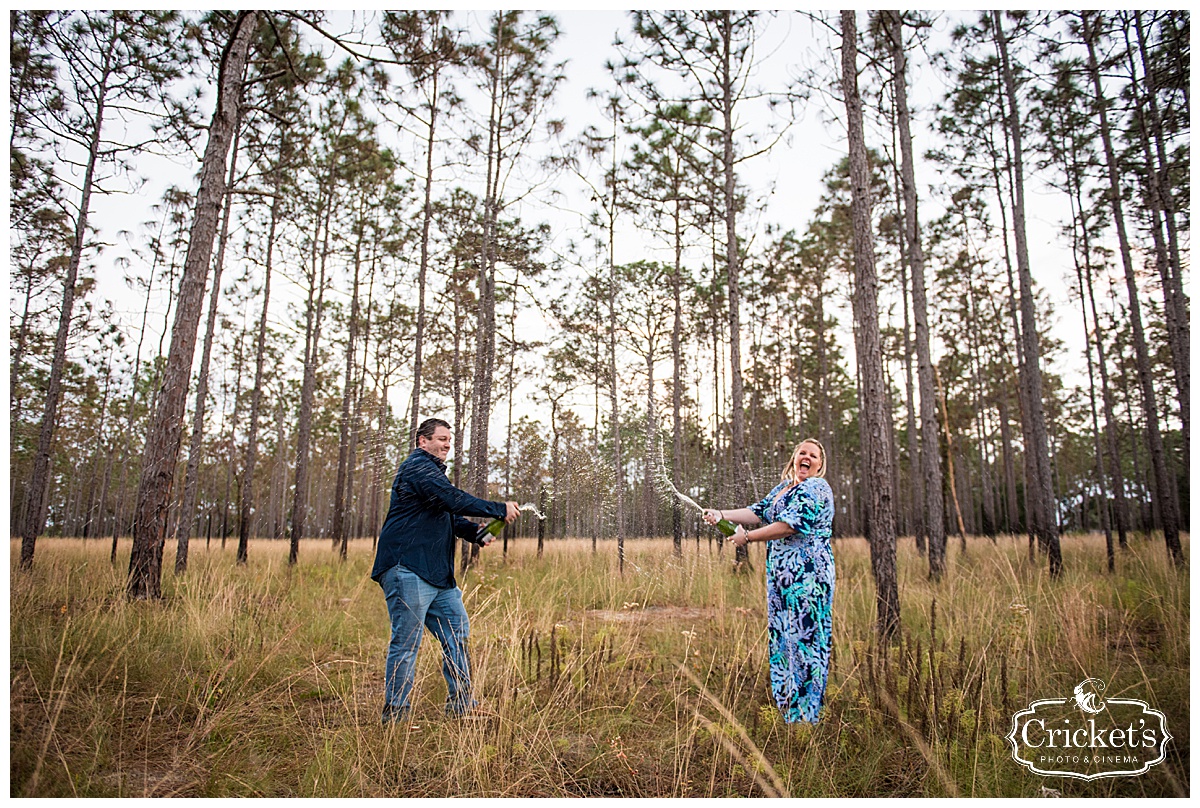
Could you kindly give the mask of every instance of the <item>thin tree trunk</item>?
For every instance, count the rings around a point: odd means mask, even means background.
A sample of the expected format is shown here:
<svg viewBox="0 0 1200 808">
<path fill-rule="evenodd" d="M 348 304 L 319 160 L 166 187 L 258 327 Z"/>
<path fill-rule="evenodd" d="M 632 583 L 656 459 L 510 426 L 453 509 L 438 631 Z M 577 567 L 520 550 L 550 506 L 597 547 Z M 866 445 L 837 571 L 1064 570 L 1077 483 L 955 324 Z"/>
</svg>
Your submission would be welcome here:
<svg viewBox="0 0 1200 808">
<path fill-rule="evenodd" d="M 315 382 L 326 275 L 326 263 L 329 252 L 329 226 L 333 205 L 332 193 L 328 193 L 323 200 L 324 208 L 318 207 L 311 259 L 313 285 L 310 285 L 306 313 L 306 337 L 304 359 L 304 369 L 298 418 L 296 461 L 296 479 L 292 507 L 290 531 L 289 564 L 294 565 L 298 558 L 299 543 L 305 534 L 308 505 L 309 469 L 309 447 L 312 423 L 312 404 L 315 393 Z"/>
<path fill-rule="evenodd" d="M 221 64 L 217 104 L 204 157 L 194 219 L 190 235 L 170 348 L 164 371 L 161 392 L 146 441 L 145 456 L 138 493 L 128 584 L 128 595 L 133 599 L 161 598 L 161 568 L 171 490 L 181 441 L 182 423 L 203 296 L 225 189 L 225 164 L 238 117 L 242 78 L 258 16 L 256 10 L 239 12 Z"/>
<path fill-rule="evenodd" d="M 600 397 L 602 365 L 601 356 L 601 328 L 597 311 L 597 320 L 592 339 L 593 353 L 592 361 L 593 373 L 593 411 L 594 415 L 592 435 L 592 452 L 598 463 L 600 458 L 599 433 L 601 416 Z M 597 553 L 598 537 L 601 529 L 602 507 L 602 498 L 599 492 L 600 485 L 594 486 L 591 513 L 591 548 L 593 556 Z"/>
<path fill-rule="evenodd" d="M 864 452 L 865 478 L 868 500 L 872 569 L 876 585 L 877 629 L 882 640 L 890 640 L 900 630 L 900 610 L 896 572 L 893 473 L 889 448 L 892 441 L 882 363 L 882 349 L 878 318 L 877 283 L 869 204 L 870 174 L 863 130 L 862 107 L 857 78 L 857 32 L 855 11 L 841 11 L 842 50 L 842 89 L 846 104 L 851 188 L 852 192 L 851 217 L 853 226 L 855 274 L 854 303 L 856 346 L 864 405 L 860 416 L 866 423 Z"/>
<path fill-rule="evenodd" d="M 382 498 L 384 491 L 385 473 L 386 445 L 388 433 L 387 426 L 387 403 L 386 394 L 387 388 L 384 384 L 379 392 L 378 429 L 376 433 L 375 461 L 373 472 L 373 480 L 371 502 L 371 522 L 372 550 L 375 551 L 379 532 L 381 527 L 380 523 L 382 506 Z M 460 455 L 456 455 L 455 467 L 457 472 Z"/>
<path fill-rule="evenodd" d="M 203 452 L 204 423 L 208 393 L 208 378 L 213 338 L 217 319 L 221 280 L 232 209 L 231 189 L 235 180 L 240 131 L 240 111 L 234 128 L 229 173 L 226 185 L 226 195 L 216 259 L 213 269 L 213 279 L 199 374 L 192 434 L 189 448 L 182 504 L 176 527 L 176 543 L 177 549 L 174 572 L 178 576 L 184 574 L 187 568 L 189 543 L 195 513 L 199 479 L 199 467 Z"/>
<path fill-rule="evenodd" d="M 1076 238 L 1075 263 L 1087 355 L 1089 383 L 1089 401 L 1092 417 L 1096 464 L 1097 484 L 1100 488 L 1099 506 L 1102 526 L 1105 534 L 1108 569 L 1110 573 L 1115 571 L 1110 503 L 1110 495 L 1106 489 L 1102 445 L 1098 422 L 1094 369 L 1091 342 L 1094 334 L 1097 363 L 1100 367 L 1106 414 L 1105 437 L 1111 449 L 1113 494 L 1111 498 L 1115 500 L 1120 547 L 1126 547 L 1127 509 L 1116 450 L 1116 444 L 1103 343 L 1103 333 L 1095 307 L 1091 262 L 1092 250 L 1082 184 L 1082 168 L 1076 159 L 1067 175 L 1073 219 L 1080 224 L 1073 234 Z M 1092 309 L 1092 331 L 1088 330 L 1088 305 L 1090 299 Z M 1072 145 L 1075 146 L 1075 134 L 1071 133 Z M 1072 156 L 1078 153 L 1078 148 L 1072 148 Z"/>
<path fill-rule="evenodd" d="M 432 219 L 433 149 L 435 141 L 435 128 L 438 103 L 438 82 L 440 70 L 436 62 L 432 69 L 432 98 L 429 106 L 430 114 L 426 140 L 426 166 L 419 269 L 418 274 L 418 307 L 415 338 L 414 375 L 410 423 L 410 434 L 415 435 L 419 424 L 423 366 L 423 349 L 426 325 L 426 315 L 425 294 L 429 255 L 430 228 Z"/>
<path fill-rule="evenodd" d="M 674 272 L 672 278 L 672 291 L 674 304 L 672 334 L 672 479 L 675 490 L 679 490 L 682 484 L 681 471 L 683 460 L 682 437 L 682 316 L 682 253 L 683 249 L 680 202 L 676 194 L 674 209 Z M 682 530 L 681 505 L 676 496 L 672 501 L 672 522 L 673 554 L 678 558 L 682 556 Z"/>
<path fill-rule="evenodd" d="M 1154 73 L 1149 64 L 1145 34 L 1142 23 L 1142 10 L 1134 12 L 1139 49 L 1146 85 L 1145 94 L 1137 93 L 1136 69 L 1131 69 L 1136 97 L 1145 99 L 1147 124 L 1141 127 L 1152 210 L 1162 212 L 1167 236 L 1166 254 L 1159 261 L 1160 275 L 1163 285 L 1165 309 L 1181 416 L 1183 440 L 1183 457 L 1190 458 L 1190 337 L 1187 298 L 1183 291 L 1178 231 L 1174 201 L 1169 189 L 1169 167 L 1157 100 L 1157 84 Z M 1162 253 L 1160 232 L 1156 221 L 1154 228 L 1157 252 Z M 1154 136 L 1154 153 L 1152 157 L 1147 131 Z"/>
<path fill-rule="evenodd" d="M 85 482 L 89 485 L 88 503 L 85 512 L 85 520 L 81 536 L 86 539 L 89 535 L 94 511 L 99 511 L 101 515 L 97 533 L 103 532 L 103 515 L 104 499 L 107 489 L 107 472 L 104 476 L 98 503 L 95 502 L 97 481 L 100 476 L 99 470 L 101 453 L 104 442 L 104 427 L 107 419 L 108 405 L 112 376 L 111 372 L 114 343 L 110 343 L 108 355 L 105 362 L 105 383 L 99 413 L 99 421 L 96 429 L 95 448 L 92 471 Z M 109 457 L 111 461 L 111 452 L 108 452 Z"/>
<path fill-rule="evenodd" d="M 283 389 L 277 393 L 275 418 L 276 422 L 276 453 L 272 476 L 271 509 L 273 526 L 272 537 L 276 540 L 284 540 L 286 533 L 286 523 L 284 513 L 284 496 L 286 488 L 286 446 L 284 428 L 284 400 Z"/>
<path fill-rule="evenodd" d="M 504 496 L 512 497 L 511 479 L 512 465 L 512 436 L 515 377 L 517 300 L 519 273 L 517 269 L 512 286 L 512 293 L 508 355 L 507 384 L 507 414 L 506 431 Z M 509 535 L 512 530 L 507 525 L 503 532 L 503 555 L 507 557 Z"/>
<path fill-rule="evenodd" d="M 338 460 L 334 497 L 333 531 L 332 538 L 342 561 L 347 558 L 348 546 L 347 494 L 352 491 L 347 481 L 354 458 L 350 448 L 351 408 L 355 392 L 354 375 L 354 366 L 359 315 L 359 292 L 362 243 L 365 237 L 364 226 L 366 195 L 360 200 L 359 225 L 355 243 L 351 306 L 347 347 L 345 358 L 344 386 L 340 414 Z"/>
<path fill-rule="evenodd" d="M 724 187 L 723 191 L 726 255 L 726 279 L 729 303 L 731 390 L 732 464 L 734 477 L 734 496 L 737 502 L 747 502 L 749 495 L 749 482 L 752 474 L 746 451 L 744 399 L 744 386 L 741 362 L 740 329 L 740 261 L 736 225 L 736 178 L 734 170 L 733 137 L 734 124 L 733 85 L 734 77 L 731 64 L 732 33 L 732 12 L 722 11 L 719 25 L 721 30 L 721 63 L 722 161 Z M 743 545 L 735 549 L 735 568 L 745 568 L 749 562 L 748 548 Z"/>
<path fill-rule="evenodd" d="M 105 532 L 107 528 L 106 520 L 106 516 L 108 497 L 111 481 L 113 464 L 115 451 L 115 440 L 109 442 L 106 451 L 105 468 L 99 501 L 101 520 L 97 533 Z"/>
<path fill-rule="evenodd" d="M 1011 421 L 1008 409 L 1008 390 L 1000 390 L 997 396 L 997 405 L 1001 434 L 1002 458 L 1004 468 L 1006 511 L 1006 533 L 1015 534 L 1019 527 L 1019 517 L 1016 484 L 1016 477 L 1011 430 Z"/>
<path fill-rule="evenodd" d="M 1112 533 L 1107 515 L 1108 509 L 1108 498 L 1105 486 L 1100 434 L 1096 401 L 1095 379 L 1092 356 L 1091 339 L 1089 335 L 1086 292 L 1082 267 L 1077 249 L 1075 265 L 1079 291 L 1087 359 L 1089 386 L 1089 402 L 1091 414 L 1095 460 L 1096 481 L 1100 488 L 1099 507 L 1103 529 L 1105 534 L 1107 566 L 1110 573 L 1115 572 L 1115 565 Z M 1081 221 L 1082 228 L 1086 231 L 1086 221 Z M 1078 212 L 1073 209 L 1073 217 L 1078 218 Z M 1084 247 L 1085 262 L 1089 255 Z M 1073 204 L 1077 197 L 1072 196 Z"/>
<path fill-rule="evenodd" d="M 1108 124 L 1106 107 L 1094 47 L 1095 31 L 1088 12 L 1081 12 L 1081 17 L 1085 42 L 1088 49 L 1088 66 L 1099 109 L 1100 127 L 1107 165 L 1109 185 L 1109 200 L 1116 225 L 1120 250 L 1130 304 L 1129 315 L 1146 418 L 1154 480 L 1155 500 L 1159 504 L 1166 546 L 1176 568 L 1183 568 L 1184 558 L 1179 535 L 1179 518 L 1173 478 L 1168 469 L 1163 442 L 1159 427 L 1154 386 L 1148 351 L 1141 318 L 1139 296 L 1129 241 L 1125 229 L 1118 169 Z"/>
<path fill-rule="evenodd" d="M 656 455 L 658 443 L 656 420 L 656 411 L 653 392 L 654 374 L 655 338 L 652 334 L 648 334 L 646 361 L 647 380 L 646 397 L 646 459 L 643 478 L 643 535 L 648 537 L 656 535 L 656 526 L 652 460 Z"/>
<path fill-rule="evenodd" d="M 355 524 L 355 529 L 349 533 L 354 537 L 361 537 L 364 533 L 364 504 L 369 500 L 366 486 L 368 482 L 368 475 L 363 473 L 357 503 L 353 494 L 356 476 L 358 444 L 360 440 L 360 433 L 364 426 L 362 411 L 365 389 L 366 366 L 369 353 L 370 331 L 370 313 L 372 309 L 374 280 L 378 255 L 373 251 L 372 256 L 367 303 L 365 309 L 368 314 L 364 322 L 363 349 L 354 396 L 354 408 L 351 423 L 350 443 L 348 451 L 349 461 L 346 489 L 349 497 L 348 508 L 351 512 L 347 524 Z"/>
<path fill-rule="evenodd" d="M 624 566 L 624 475 L 619 410 L 619 389 L 616 359 L 616 334 L 617 278 L 614 258 L 613 227 L 609 227 L 609 262 L 610 268 L 609 291 L 609 355 L 609 383 L 611 402 L 611 422 L 613 445 L 613 459 L 616 512 L 616 530 L 619 571 L 623 576 Z M 615 205 L 616 187 L 614 182 L 614 211 Z"/>
<path fill-rule="evenodd" d="M 25 504 L 25 519 L 22 527 L 19 569 L 28 571 L 32 568 L 36 540 L 44 528 L 50 479 L 50 458 L 62 395 L 62 381 L 66 366 L 66 350 L 69 337 L 79 269 L 85 244 L 96 166 L 100 159 L 99 154 L 107 91 L 106 76 L 95 93 L 98 101 L 90 137 L 88 158 L 85 167 L 71 250 L 63 283 L 62 301 L 45 401 Z"/>
<path fill-rule="evenodd" d="M 454 324 L 453 343 L 452 378 L 451 382 L 454 417 L 454 452 L 455 462 L 452 472 L 453 484 L 460 487 L 463 452 L 463 401 L 461 381 L 462 363 L 461 343 L 464 326 L 464 316 L 459 284 L 457 276 L 460 269 L 459 262 L 456 255 L 452 284 L 453 292 L 453 320 Z M 414 430 L 410 435 L 416 435 Z"/>
<path fill-rule="evenodd" d="M 497 40 L 491 85 L 486 170 L 486 186 L 481 256 L 478 278 L 479 295 L 477 310 L 476 347 L 472 395 L 472 429 L 470 469 L 472 488 L 477 497 L 486 498 L 488 473 L 488 438 L 492 399 L 493 372 L 495 359 L 495 260 L 499 201 L 497 197 L 500 171 L 499 114 L 502 41 L 504 26 L 498 16 L 496 26 Z"/>
<path fill-rule="evenodd" d="M 20 422 L 23 409 L 23 402 L 19 393 L 18 380 L 22 378 L 22 362 L 29 332 L 30 311 L 32 299 L 33 275 L 31 266 L 26 281 L 23 299 L 23 306 L 15 344 L 12 355 L 10 377 L 10 404 L 11 408 L 10 429 L 10 447 L 15 441 L 15 429 Z M 12 492 L 16 489 L 10 488 L 10 501 L 17 501 Z M 19 532 L 18 523 L 13 523 L 14 533 Z M 16 484 L 16 474 L 10 482 Z"/>
<path fill-rule="evenodd" d="M 938 446 L 937 423 L 934 399 L 934 368 L 931 357 L 923 249 L 920 237 L 910 119 L 907 103 L 906 57 L 903 42 L 903 27 L 899 12 L 889 12 L 895 75 L 895 87 L 902 159 L 905 231 L 912 267 L 913 316 L 917 354 L 920 401 L 922 487 L 924 494 L 924 520 L 929 536 L 929 563 L 930 577 L 937 581 L 944 574 L 946 533 L 942 504 L 942 474 Z"/>
<path fill-rule="evenodd" d="M 1130 520 L 1129 509 L 1125 494 L 1125 484 L 1121 468 L 1116 431 L 1117 425 L 1104 345 L 1104 332 L 1099 319 L 1095 299 L 1090 260 L 1085 263 L 1085 270 L 1088 294 L 1095 334 L 1097 365 L 1101 380 L 1102 399 L 1105 417 L 1105 439 L 1112 489 L 1115 500 L 1115 518 L 1118 534 L 1118 547 L 1124 551 L 1127 547 L 1127 536 Z M 1089 255 L 1087 244 L 1087 235 L 1085 230 L 1085 255 Z"/>
<path fill-rule="evenodd" d="M 940 375 L 935 368 L 935 377 L 937 393 L 942 411 L 943 428 L 947 446 L 947 474 L 949 483 L 951 500 L 954 506 L 957 527 L 960 538 L 960 549 L 965 552 L 966 548 L 966 530 L 955 479 L 954 456 L 954 447 L 949 426 L 948 414 L 944 390 L 941 384 Z"/>
<path fill-rule="evenodd" d="M 911 335 L 909 303 L 911 295 L 908 274 L 912 259 L 905 234 L 901 233 L 899 238 L 901 255 L 900 272 L 903 324 L 905 383 L 905 404 L 909 494 L 905 510 L 907 514 L 907 530 L 912 532 L 918 554 L 924 557 L 927 552 L 923 497 L 923 482 L 921 476 L 919 438 L 917 430 L 913 368 L 914 341 Z M 901 200 L 897 199 L 897 207 L 901 208 Z M 896 178 L 899 186 L 899 171 Z M 897 186 L 897 197 L 901 191 Z"/>
<path fill-rule="evenodd" d="M 1007 41 L 1003 30 L 1000 11 L 992 11 L 1004 85 L 1009 108 L 1006 123 L 1012 146 L 1013 187 L 1014 191 L 1013 222 L 1021 303 L 1023 367 L 1027 377 L 1029 430 L 1032 441 L 1026 452 L 1032 452 L 1034 478 L 1028 482 L 1035 516 L 1035 533 L 1041 545 L 1048 552 L 1051 577 L 1058 577 L 1062 571 L 1062 560 L 1056 521 L 1052 477 L 1042 392 L 1039 340 L 1035 316 L 1030 266 L 1026 236 L 1021 122 L 1017 106 L 1016 85 L 1009 59 Z"/>
<path fill-rule="evenodd" d="M 226 460 L 225 464 L 226 474 L 222 503 L 221 538 L 220 550 L 224 551 L 229 533 L 229 517 L 230 495 L 233 479 L 235 445 L 234 438 L 238 431 L 241 413 L 241 389 L 244 361 L 244 342 L 246 334 L 244 330 L 238 333 L 235 343 L 234 360 L 237 371 L 235 379 L 234 403 L 226 445 Z"/>
<path fill-rule="evenodd" d="M 282 194 L 277 176 L 274 185 L 266 247 L 262 308 L 256 336 L 255 355 L 255 374 L 251 392 L 251 405 L 240 495 L 239 539 L 236 560 L 239 565 L 246 565 L 248 557 L 248 540 L 255 521 L 251 514 L 254 509 L 254 477 L 256 469 L 258 452 L 258 430 L 261 407 L 271 278 L 275 243 Z"/>
</svg>

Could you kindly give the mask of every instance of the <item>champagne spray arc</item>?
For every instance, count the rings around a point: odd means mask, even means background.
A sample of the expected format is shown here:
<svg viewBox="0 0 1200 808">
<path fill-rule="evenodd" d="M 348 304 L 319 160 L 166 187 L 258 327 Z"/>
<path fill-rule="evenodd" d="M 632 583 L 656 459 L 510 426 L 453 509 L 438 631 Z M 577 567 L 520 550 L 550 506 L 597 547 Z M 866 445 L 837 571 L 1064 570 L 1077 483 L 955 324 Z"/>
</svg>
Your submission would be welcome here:
<svg viewBox="0 0 1200 808">
<path fill-rule="evenodd" d="M 653 475 L 661 493 L 668 497 L 672 495 L 681 502 L 693 508 L 703 515 L 704 509 L 690 497 L 680 492 L 666 474 L 662 444 L 660 440 L 659 447 L 658 460 L 653 471 Z M 722 518 L 714 525 L 725 537 L 732 537 L 736 531 L 736 525 L 729 520 Z"/>
<path fill-rule="evenodd" d="M 477 543 L 481 543 L 485 546 L 499 536 L 506 524 L 505 520 L 501 518 L 497 518 L 480 526 L 476 534 L 476 539 Z M 533 503 L 527 503 L 519 506 L 519 510 L 523 512 L 531 512 L 540 520 L 545 520 L 545 516 Z"/>
</svg>

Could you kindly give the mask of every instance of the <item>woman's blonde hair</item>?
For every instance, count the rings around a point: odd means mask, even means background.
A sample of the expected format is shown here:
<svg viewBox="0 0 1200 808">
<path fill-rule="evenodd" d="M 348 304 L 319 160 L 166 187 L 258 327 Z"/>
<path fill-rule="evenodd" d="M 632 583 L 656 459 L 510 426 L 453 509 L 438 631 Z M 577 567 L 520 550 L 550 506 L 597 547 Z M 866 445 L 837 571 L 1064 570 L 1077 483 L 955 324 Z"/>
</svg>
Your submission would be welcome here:
<svg viewBox="0 0 1200 808">
<path fill-rule="evenodd" d="M 810 472 L 809 477 L 824 477 L 827 465 L 827 458 L 825 449 L 819 440 L 812 438 L 808 438 L 799 442 L 794 449 L 781 475 L 781 480 L 789 480 L 793 483 L 801 482 L 797 479 L 795 464 L 796 453 L 802 444 L 809 443 L 816 445 L 820 450 L 821 466 L 816 472 Z"/>
</svg>

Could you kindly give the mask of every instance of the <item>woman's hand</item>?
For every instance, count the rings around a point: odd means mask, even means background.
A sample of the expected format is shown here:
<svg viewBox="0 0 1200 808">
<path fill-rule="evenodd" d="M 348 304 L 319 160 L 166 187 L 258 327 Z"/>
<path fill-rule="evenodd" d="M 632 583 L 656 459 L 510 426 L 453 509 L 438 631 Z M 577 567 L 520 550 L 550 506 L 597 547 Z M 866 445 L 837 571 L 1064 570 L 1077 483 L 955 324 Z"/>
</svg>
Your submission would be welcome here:
<svg viewBox="0 0 1200 808">
<path fill-rule="evenodd" d="M 702 519 L 710 526 L 716 525 L 723 517 L 720 511 L 713 509 L 704 509 Z"/>
<path fill-rule="evenodd" d="M 745 546 L 750 542 L 748 533 L 744 527 L 740 525 L 738 525 L 733 535 L 729 537 L 729 541 L 739 548 Z"/>
</svg>

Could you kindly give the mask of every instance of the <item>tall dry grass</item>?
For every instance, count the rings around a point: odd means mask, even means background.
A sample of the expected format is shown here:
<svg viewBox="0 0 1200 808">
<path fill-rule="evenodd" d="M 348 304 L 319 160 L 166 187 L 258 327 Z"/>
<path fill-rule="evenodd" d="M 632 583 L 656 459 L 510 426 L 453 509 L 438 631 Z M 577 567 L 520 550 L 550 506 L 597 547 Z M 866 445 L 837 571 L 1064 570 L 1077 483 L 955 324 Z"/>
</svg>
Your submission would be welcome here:
<svg viewBox="0 0 1200 808">
<path fill-rule="evenodd" d="M 1065 577 L 1051 582 L 1042 563 L 1029 564 L 1024 538 L 1003 537 L 997 543 L 973 537 L 965 554 L 952 552 L 947 576 L 935 586 L 908 541 L 899 552 L 903 630 L 897 643 L 880 649 L 873 630 L 874 591 L 865 541 L 836 542 L 835 656 L 823 718 L 817 726 L 784 724 L 769 695 L 762 548 L 753 548 L 751 575 L 731 574 L 732 554 L 688 542 L 677 560 L 667 539 L 628 540 L 624 575 L 611 542 L 592 555 L 589 540 L 549 542 L 541 560 L 526 539 L 512 544 L 506 560 L 494 545 L 460 581 L 472 623 L 471 649 L 477 693 L 497 716 L 484 722 L 445 719 L 438 644 L 428 635 L 419 658 L 413 721 L 389 731 L 379 725 L 388 624 L 381 591 L 367 576 L 373 559 L 368 543 L 353 544 L 344 564 L 320 541 L 304 545 L 298 567 L 287 566 L 285 545 L 253 542 L 248 566 L 238 567 L 230 549 L 194 547 L 185 579 L 166 573 L 162 602 L 127 602 L 123 566 L 110 567 L 106 543 L 42 539 L 33 573 L 11 572 L 11 795 L 16 796 L 849 796 L 1037 796 L 1046 788 L 1078 796 L 1169 796 L 1189 793 L 1189 575 L 1172 570 L 1160 542 L 1140 540 L 1118 558 L 1118 574 L 1104 572 L 1103 542 L 1095 537 L 1064 538 Z M 1088 782 L 1034 776 L 1012 761 L 1005 738 L 1014 711 L 1036 698 L 1061 697 L 1088 675 L 1107 681 L 1107 695 L 1145 699 L 1167 715 L 1173 738 L 1166 761 L 1141 777 Z"/>
</svg>

